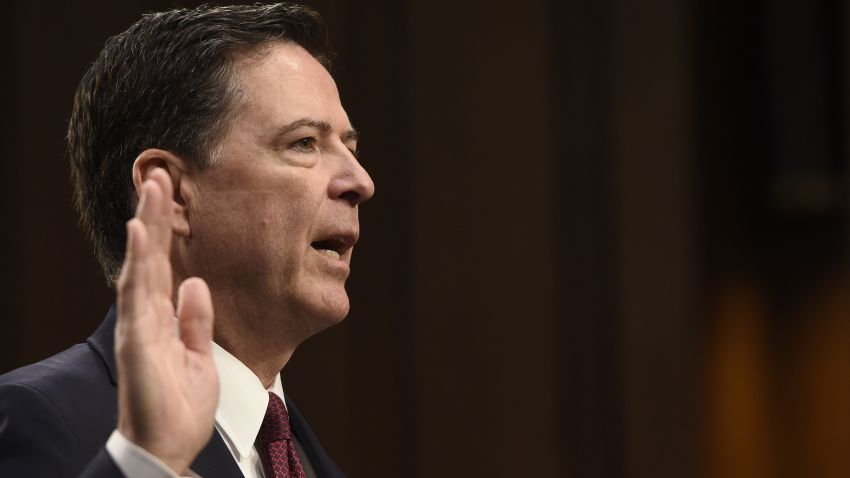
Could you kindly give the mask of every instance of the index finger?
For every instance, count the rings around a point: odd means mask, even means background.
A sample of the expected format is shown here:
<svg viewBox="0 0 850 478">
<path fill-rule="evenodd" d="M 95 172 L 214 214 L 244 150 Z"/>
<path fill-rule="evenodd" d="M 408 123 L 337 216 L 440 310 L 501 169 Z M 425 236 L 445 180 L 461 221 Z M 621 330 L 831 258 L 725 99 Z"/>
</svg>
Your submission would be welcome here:
<svg viewBox="0 0 850 478">
<path fill-rule="evenodd" d="M 170 176 L 161 168 L 153 168 L 142 184 L 142 196 L 135 215 L 146 225 L 154 250 L 163 252 L 167 255 L 170 251 L 171 246 L 173 210 L 172 204 L 173 188 Z"/>
</svg>

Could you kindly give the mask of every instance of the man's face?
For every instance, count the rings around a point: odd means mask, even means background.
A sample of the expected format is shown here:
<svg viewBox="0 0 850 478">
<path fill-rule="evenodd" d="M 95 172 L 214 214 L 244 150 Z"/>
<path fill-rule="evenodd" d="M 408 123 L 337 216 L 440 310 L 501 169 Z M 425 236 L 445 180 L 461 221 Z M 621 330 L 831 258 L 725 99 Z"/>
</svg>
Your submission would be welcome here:
<svg viewBox="0 0 850 478">
<path fill-rule="evenodd" d="M 358 204 L 372 197 L 374 184 L 354 156 L 357 138 L 342 106 L 332 77 L 307 51 L 293 43 L 274 44 L 266 54 L 236 60 L 235 68 L 244 99 L 218 151 L 218 165 L 194 174 L 188 209 L 191 234 L 184 257 L 188 272 L 203 277 L 210 285 L 218 314 L 220 308 L 241 314 L 260 314 L 271 320 L 285 316 L 290 323 L 281 324 L 309 335 L 346 317 L 350 305 L 344 286 L 349 273 L 352 249 L 359 235 Z"/>
</svg>

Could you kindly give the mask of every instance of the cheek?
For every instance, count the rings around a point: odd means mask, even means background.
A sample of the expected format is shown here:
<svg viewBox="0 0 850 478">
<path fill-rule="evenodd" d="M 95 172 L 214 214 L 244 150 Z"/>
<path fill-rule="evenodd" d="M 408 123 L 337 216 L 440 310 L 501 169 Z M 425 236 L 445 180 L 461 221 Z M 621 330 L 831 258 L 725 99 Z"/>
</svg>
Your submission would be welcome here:
<svg viewBox="0 0 850 478">
<path fill-rule="evenodd" d="M 208 202 L 216 209 L 205 208 L 206 224 L 210 226 L 210 233 L 221 240 L 229 242 L 243 251 L 236 251 L 257 254 L 264 248 L 271 254 L 276 255 L 297 253 L 297 249 L 303 248 L 310 234 L 313 221 L 316 215 L 317 206 L 310 201 L 306 189 L 297 184 L 289 184 L 276 190 L 262 189 L 233 191 L 223 194 L 218 194 L 216 200 Z"/>
<path fill-rule="evenodd" d="M 232 171 L 215 179 L 220 181 L 208 182 L 198 198 L 197 209 L 192 232 L 201 255 L 208 266 L 218 269 L 225 267 L 225 262 L 244 273 L 264 271 L 294 268 L 307 250 L 321 203 L 320 191 L 298 169 L 271 168 L 263 171 L 252 171 L 250 175 L 242 171 Z"/>
<path fill-rule="evenodd" d="M 306 188 L 297 183 L 282 186 L 280 190 L 272 192 L 267 191 L 254 193 L 244 199 L 242 206 L 246 212 L 245 219 L 253 223 L 246 224 L 245 228 L 259 228 L 261 233 L 270 241 L 277 242 L 282 239 L 292 241 L 299 237 L 302 241 L 308 237 L 316 211 L 316 206 L 311 202 Z"/>
</svg>

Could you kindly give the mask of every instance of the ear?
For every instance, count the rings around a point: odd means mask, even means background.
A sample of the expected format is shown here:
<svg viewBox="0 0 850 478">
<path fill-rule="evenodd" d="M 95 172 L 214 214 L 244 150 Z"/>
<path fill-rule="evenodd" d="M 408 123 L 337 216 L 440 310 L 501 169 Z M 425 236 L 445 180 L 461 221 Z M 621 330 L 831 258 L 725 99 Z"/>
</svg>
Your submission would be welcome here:
<svg viewBox="0 0 850 478">
<path fill-rule="evenodd" d="M 172 201 L 173 210 L 172 221 L 172 230 L 177 236 L 188 237 L 192 234 L 188 218 L 188 209 L 181 190 L 182 181 L 190 165 L 182 158 L 166 150 L 152 148 L 145 150 L 135 159 L 132 170 L 133 183 L 136 191 L 136 198 L 138 198 L 142 183 L 146 180 L 152 171 L 157 168 L 165 170 L 172 182 L 174 194 Z"/>
</svg>

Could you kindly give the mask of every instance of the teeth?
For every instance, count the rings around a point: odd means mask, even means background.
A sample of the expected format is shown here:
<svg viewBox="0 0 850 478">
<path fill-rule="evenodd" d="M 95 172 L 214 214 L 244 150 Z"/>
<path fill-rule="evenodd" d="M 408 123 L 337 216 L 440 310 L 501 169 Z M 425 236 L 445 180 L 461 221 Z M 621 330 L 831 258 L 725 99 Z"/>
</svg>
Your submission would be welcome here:
<svg viewBox="0 0 850 478">
<path fill-rule="evenodd" d="M 330 257 L 335 259 L 339 259 L 341 255 L 337 252 L 333 250 L 325 249 L 321 249 L 318 251 Z"/>
</svg>

